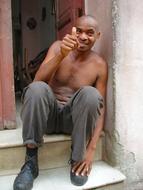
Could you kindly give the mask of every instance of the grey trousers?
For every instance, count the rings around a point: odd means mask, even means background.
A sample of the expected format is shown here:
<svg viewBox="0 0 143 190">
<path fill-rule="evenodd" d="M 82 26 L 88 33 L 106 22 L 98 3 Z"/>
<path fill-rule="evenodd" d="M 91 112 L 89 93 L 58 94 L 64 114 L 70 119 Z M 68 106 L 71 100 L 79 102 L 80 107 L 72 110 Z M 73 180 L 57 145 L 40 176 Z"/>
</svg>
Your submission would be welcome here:
<svg viewBox="0 0 143 190">
<path fill-rule="evenodd" d="M 58 134 L 62 133 L 71 135 L 72 145 L 72 150 L 71 159 L 76 161 L 80 161 L 84 159 L 85 150 L 86 150 L 87 141 L 92 137 L 94 129 L 96 126 L 96 121 L 100 113 L 103 106 L 103 99 L 99 92 L 96 88 L 88 86 L 83 87 L 78 90 L 67 103 L 65 106 L 61 107 L 57 102 L 52 90 L 49 85 L 41 81 L 37 81 L 30 84 L 25 90 L 23 94 L 23 106 L 21 112 L 21 116 L 23 123 L 23 140 L 24 144 L 33 144 L 37 146 L 43 142 L 43 134 L 52 134 L 56 133 Z"/>
</svg>

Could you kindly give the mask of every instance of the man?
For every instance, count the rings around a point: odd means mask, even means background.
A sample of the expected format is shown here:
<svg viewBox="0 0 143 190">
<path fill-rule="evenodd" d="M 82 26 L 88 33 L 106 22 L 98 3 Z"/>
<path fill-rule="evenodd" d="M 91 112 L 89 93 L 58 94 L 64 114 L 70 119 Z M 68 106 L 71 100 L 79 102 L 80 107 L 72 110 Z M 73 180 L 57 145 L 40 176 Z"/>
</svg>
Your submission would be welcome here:
<svg viewBox="0 0 143 190">
<path fill-rule="evenodd" d="M 90 173 L 95 150 L 104 122 L 106 85 L 107 81 L 107 63 L 93 51 L 91 49 L 95 42 L 100 36 L 100 34 L 97 22 L 92 16 L 83 16 L 78 18 L 75 27 L 72 28 L 72 34 L 67 34 L 62 41 L 58 41 L 53 44 L 49 50 L 46 57 L 35 76 L 34 82 L 27 87 L 24 97 L 24 102 L 22 111 L 23 129 L 23 139 L 26 146 L 26 161 L 20 172 L 14 182 L 14 190 L 29 190 L 32 188 L 34 179 L 38 176 L 38 147 L 42 142 L 43 134 L 63 133 L 71 135 L 72 142 L 71 151 L 71 167 L 70 176 L 71 182 L 75 185 L 81 185 L 85 184 Z"/>
</svg>

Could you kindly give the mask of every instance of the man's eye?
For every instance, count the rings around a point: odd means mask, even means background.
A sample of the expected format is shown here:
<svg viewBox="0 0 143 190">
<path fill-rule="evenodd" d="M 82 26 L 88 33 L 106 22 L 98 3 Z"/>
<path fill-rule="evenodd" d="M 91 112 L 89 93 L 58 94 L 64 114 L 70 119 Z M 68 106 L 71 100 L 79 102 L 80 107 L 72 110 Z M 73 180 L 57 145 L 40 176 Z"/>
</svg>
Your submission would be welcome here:
<svg viewBox="0 0 143 190">
<path fill-rule="evenodd" d="M 81 33 L 81 31 L 82 30 L 78 29 L 76 31 L 77 34 Z"/>
<path fill-rule="evenodd" d="M 93 36 L 95 34 L 92 32 L 88 32 L 87 35 L 89 36 Z"/>
</svg>

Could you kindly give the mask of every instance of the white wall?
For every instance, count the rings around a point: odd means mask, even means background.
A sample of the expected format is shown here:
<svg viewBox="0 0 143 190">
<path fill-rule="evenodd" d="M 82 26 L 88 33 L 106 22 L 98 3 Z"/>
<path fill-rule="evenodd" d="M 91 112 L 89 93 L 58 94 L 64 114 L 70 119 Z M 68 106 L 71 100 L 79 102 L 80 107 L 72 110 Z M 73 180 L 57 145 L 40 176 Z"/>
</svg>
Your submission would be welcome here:
<svg viewBox="0 0 143 190">
<path fill-rule="evenodd" d="M 114 59 L 115 63 L 114 66 L 116 90 L 115 99 L 116 104 L 115 115 L 115 124 L 116 130 L 118 134 L 118 144 L 116 144 L 117 149 L 118 161 L 122 170 L 127 176 L 127 180 L 128 190 L 139 190 L 143 189 L 143 153 L 142 149 L 143 145 L 142 135 L 143 131 L 143 70 L 143 26 L 142 22 L 143 12 L 143 1 L 137 0 L 132 1 L 130 0 L 120 0 L 114 2 L 113 11 L 114 29 L 115 54 Z"/>
</svg>

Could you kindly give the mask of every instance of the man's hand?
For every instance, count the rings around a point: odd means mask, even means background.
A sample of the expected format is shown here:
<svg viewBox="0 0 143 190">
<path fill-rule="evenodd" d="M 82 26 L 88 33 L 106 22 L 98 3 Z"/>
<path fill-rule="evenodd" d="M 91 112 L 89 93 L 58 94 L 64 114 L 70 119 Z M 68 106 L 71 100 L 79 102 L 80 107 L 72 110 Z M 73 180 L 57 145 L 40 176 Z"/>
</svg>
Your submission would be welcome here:
<svg viewBox="0 0 143 190">
<path fill-rule="evenodd" d="M 78 44 L 78 43 L 76 35 L 76 29 L 74 26 L 72 29 L 72 34 L 70 34 L 72 35 L 68 34 L 63 38 L 61 45 L 61 52 L 63 56 L 67 56 L 69 52 L 77 48 Z"/>
<path fill-rule="evenodd" d="M 72 173 L 73 171 L 76 175 L 87 176 L 89 175 L 92 168 L 92 165 L 94 154 L 95 151 L 93 149 L 87 148 L 85 158 L 84 160 L 80 162 L 76 162 L 73 167 L 72 169 Z"/>
</svg>

